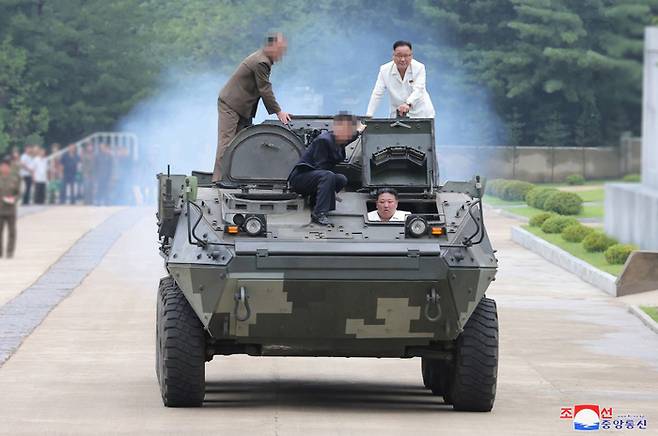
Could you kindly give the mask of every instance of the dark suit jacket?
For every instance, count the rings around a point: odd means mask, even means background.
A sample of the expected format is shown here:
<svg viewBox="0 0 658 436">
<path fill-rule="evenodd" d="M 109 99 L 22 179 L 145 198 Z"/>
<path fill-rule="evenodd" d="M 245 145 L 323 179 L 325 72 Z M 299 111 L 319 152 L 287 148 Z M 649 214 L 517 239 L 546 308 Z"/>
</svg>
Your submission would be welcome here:
<svg viewBox="0 0 658 436">
<path fill-rule="evenodd" d="M 255 116 L 259 99 L 262 98 L 265 106 L 269 114 L 278 113 L 281 109 L 274 96 L 269 78 L 271 70 L 272 62 L 265 54 L 261 48 L 244 59 L 225 85 L 220 92 L 219 98 L 242 117 L 250 119 Z"/>
<path fill-rule="evenodd" d="M 345 148 L 336 144 L 333 133 L 329 131 L 325 131 L 316 137 L 304 152 L 299 160 L 291 172 L 289 178 L 295 173 L 312 170 L 333 170 L 336 164 L 343 162 L 346 156 L 345 152 Z"/>
</svg>

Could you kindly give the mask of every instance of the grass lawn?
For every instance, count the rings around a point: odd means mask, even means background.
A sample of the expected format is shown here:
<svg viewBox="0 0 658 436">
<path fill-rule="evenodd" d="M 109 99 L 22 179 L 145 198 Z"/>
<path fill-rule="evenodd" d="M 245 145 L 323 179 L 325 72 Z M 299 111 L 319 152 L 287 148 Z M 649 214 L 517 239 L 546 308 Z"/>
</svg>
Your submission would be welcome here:
<svg viewBox="0 0 658 436">
<path fill-rule="evenodd" d="M 558 184 L 539 184 L 536 186 L 547 187 L 552 187 L 567 191 L 572 191 L 578 194 L 582 198 L 585 203 L 592 203 L 583 205 L 583 211 L 574 217 L 579 218 L 595 218 L 603 221 L 604 209 L 603 203 L 605 194 L 603 186 L 601 186 L 602 181 L 587 181 L 585 185 L 575 186 L 571 186 L 564 183 Z M 511 213 L 530 218 L 534 215 L 545 211 L 528 206 L 524 201 L 508 201 L 489 195 L 485 195 L 483 199 L 485 203 L 498 208 L 501 208 Z M 588 185 L 592 185 L 592 189 L 583 189 Z"/>
<path fill-rule="evenodd" d="M 525 203 L 519 202 L 510 202 L 498 199 L 498 198 L 488 196 L 484 200 L 487 204 L 504 209 L 508 212 L 529 218 L 536 214 L 541 213 L 545 211 L 525 205 Z M 573 216 L 577 218 L 597 218 L 602 219 L 604 211 L 603 204 L 596 203 L 591 205 L 583 205 L 583 211 L 579 214 Z"/>
<path fill-rule="evenodd" d="M 521 226 L 526 230 L 577 257 L 597 268 L 607 272 L 615 276 L 619 275 L 623 269 L 623 265 L 612 265 L 608 264 L 604 257 L 602 252 L 589 253 L 583 247 L 581 243 L 575 243 L 564 241 L 560 234 L 546 234 L 537 227 L 531 227 L 527 225 Z"/>
<path fill-rule="evenodd" d="M 603 204 L 595 204 L 593 205 L 584 205 L 581 213 L 577 215 L 572 215 L 576 218 L 596 218 L 603 219 Z M 519 207 L 509 208 L 505 209 L 509 212 L 529 218 L 539 213 L 546 212 L 545 211 L 528 206 L 523 206 Z"/>
<path fill-rule="evenodd" d="M 642 306 L 639 307 L 650 316 L 654 321 L 658 322 L 658 307 Z"/>
<path fill-rule="evenodd" d="M 488 204 L 494 206 L 499 207 L 512 206 L 525 205 L 525 201 L 510 201 L 504 200 L 490 195 L 486 195 L 483 197 L 483 201 Z"/>
<path fill-rule="evenodd" d="M 594 189 L 590 190 L 587 190 L 575 192 L 577 194 L 582 198 L 584 202 L 603 202 L 605 194 L 604 188 L 599 188 Z"/>
</svg>

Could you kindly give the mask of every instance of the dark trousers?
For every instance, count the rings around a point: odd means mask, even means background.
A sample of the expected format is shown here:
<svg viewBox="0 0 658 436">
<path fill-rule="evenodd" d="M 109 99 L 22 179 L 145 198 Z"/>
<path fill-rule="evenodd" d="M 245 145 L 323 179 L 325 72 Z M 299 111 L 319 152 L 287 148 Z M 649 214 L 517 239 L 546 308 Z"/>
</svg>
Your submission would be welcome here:
<svg viewBox="0 0 658 436">
<path fill-rule="evenodd" d="M 13 257 L 14 252 L 15 248 L 16 236 L 16 214 L 11 215 L 0 215 L 0 257 L 2 257 L 4 252 L 4 228 L 6 223 L 8 227 L 8 237 L 7 252 L 6 250 L 7 257 Z"/>
<path fill-rule="evenodd" d="M 33 179 L 32 176 L 23 176 L 24 186 L 25 190 L 23 195 L 23 199 L 22 203 L 25 205 L 29 205 L 31 197 L 32 183 Z"/>
<path fill-rule="evenodd" d="M 336 205 L 336 193 L 342 190 L 347 183 L 347 179 L 344 175 L 335 173 L 328 170 L 309 170 L 311 171 L 292 172 L 290 179 L 290 184 L 293 190 L 300 194 L 309 196 L 316 201 L 313 212 L 316 216 L 334 210 Z"/>
<path fill-rule="evenodd" d="M 34 185 L 35 190 L 34 195 L 34 204 L 41 205 L 45 204 L 46 194 L 46 183 L 44 182 L 36 182 Z"/>
<path fill-rule="evenodd" d="M 64 178 L 61 183 L 60 190 L 60 204 L 65 204 L 67 200 L 67 191 L 70 192 L 70 204 L 75 204 L 75 179 L 68 180 Z M 68 190 L 70 186 L 70 191 Z"/>
</svg>

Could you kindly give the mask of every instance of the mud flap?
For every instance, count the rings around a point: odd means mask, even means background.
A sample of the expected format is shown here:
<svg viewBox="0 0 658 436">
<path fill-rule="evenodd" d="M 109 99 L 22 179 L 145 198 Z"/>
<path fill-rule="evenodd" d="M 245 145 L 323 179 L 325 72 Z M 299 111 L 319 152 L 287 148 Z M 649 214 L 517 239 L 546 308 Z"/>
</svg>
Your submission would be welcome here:
<svg viewBox="0 0 658 436">
<path fill-rule="evenodd" d="M 624 269 L 616 281 L 617 292 L 617 296 L 621 296 L 649 291 L 658 289 L 658 251 L 636 251 L 631 253 L 625 264 Z"/>
</svg>

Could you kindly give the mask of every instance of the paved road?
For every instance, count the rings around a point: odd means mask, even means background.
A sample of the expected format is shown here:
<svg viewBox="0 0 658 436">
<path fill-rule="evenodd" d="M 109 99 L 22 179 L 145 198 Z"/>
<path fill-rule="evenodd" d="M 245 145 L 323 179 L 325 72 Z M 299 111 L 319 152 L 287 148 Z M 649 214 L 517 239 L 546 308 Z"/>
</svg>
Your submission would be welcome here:
<svg viewBox="0 0 658 436">
<path fill-rule="evenodd" d="M 199 409 L 164 409 L 161 404 L 154 371 L 154 321 L 155 289 L 164 269 L 155 249 L 155 230 L 150 213 L 128 230 L 74 292 L 59 304 L 0 369 L 0 434 L 76 433 L 81 434 L 329 434 L 404 434 L 408 433 L 466 435 L 485 432 L 489 435 L 570 434 L 570 421 L 559 419 L 560 407 L 588 402 L 613 407 L 615 413 L 647 414 L 649 428 L 640 434 L 658 433 L 658 337 L 627 312 L 623 304 L 509 241 L 509 226 L 515 222 L 489 213 L 488 222 L 499 252 L 502 270 L 488 295 L 498 300 L 501 329 L 501 352 L 498 393 L 494 411 L 486 414 L 456 413 L 421 387 L 419 360 L 221 357 L 208 364 L 206 407 Z"/>
</svg>

